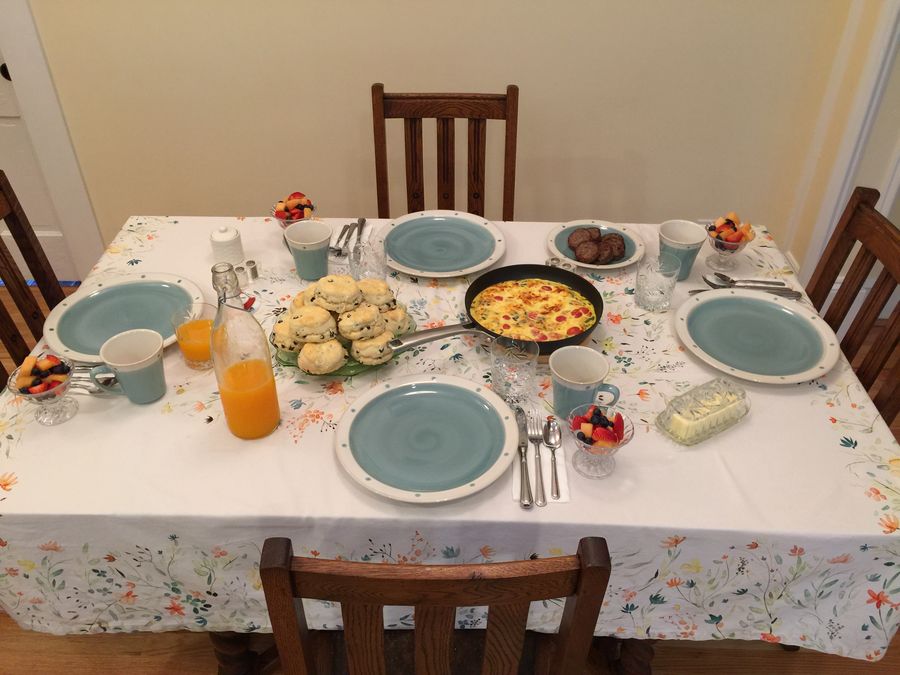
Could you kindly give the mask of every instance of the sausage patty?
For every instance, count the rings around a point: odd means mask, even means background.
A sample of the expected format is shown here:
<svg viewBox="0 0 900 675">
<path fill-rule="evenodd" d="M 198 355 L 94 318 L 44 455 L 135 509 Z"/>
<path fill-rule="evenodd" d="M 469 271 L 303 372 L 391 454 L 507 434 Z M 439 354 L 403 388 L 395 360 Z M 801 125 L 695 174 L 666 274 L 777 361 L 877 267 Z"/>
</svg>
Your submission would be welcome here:
<svg viewBox="0 0 900 675">
<path fill-rule="evenodd" d="M 577 261 L 582 263 L 593 264 L 599 254 L 600 248 L 600 242 L 594 241 L 590 239 L 579 244 L 574 250 L 575 256 Z"/>
<path fill-rule="evenodd" d="M 577 246 L 591 239 L 590 235 L 585 228 L 577 228 L 568 236 L 567 243 L 570 249 L 575 250 Z"/>
</svg>

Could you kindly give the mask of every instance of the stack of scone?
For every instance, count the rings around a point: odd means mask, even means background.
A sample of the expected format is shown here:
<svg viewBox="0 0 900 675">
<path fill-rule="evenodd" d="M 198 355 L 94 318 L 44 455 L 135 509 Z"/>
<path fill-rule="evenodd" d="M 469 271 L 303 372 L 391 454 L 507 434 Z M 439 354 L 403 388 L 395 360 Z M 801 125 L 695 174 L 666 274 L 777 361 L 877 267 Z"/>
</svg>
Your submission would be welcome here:
<svg viewBox="0 0 900 675">
<path fill-rule="evenodd" d="M 280 349 L 298 353 L 298 367 L 311 374 L 327 374 L 344 366 L 348 358 L 345 346 L 349 345 L 351 356 L 362 364 L 377 365 L 389 361 L 393 354 L 387 342 L 410 330 L 412 324 L 404 306 L 398 302 L 385 281 L 376 279 L 354 280 L 350 275 L 328 275 L 315 282 L 293 298 L 289 310 L 279 318 L 274 327 L 273 343 Z"/>
</svg>

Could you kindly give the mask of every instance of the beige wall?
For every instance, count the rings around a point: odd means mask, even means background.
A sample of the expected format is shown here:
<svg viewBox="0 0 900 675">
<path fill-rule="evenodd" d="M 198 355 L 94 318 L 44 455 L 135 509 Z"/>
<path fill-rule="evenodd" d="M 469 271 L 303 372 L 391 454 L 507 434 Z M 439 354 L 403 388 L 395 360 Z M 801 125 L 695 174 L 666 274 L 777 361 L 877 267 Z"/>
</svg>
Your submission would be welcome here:
<svg viewBox="0 0 900 675">
<path fill-rule="evenodd" d="M 756 0 L 750 3 L 701 0 L 624 2 L 584 0 L 563 3 L 472 1 L 437 3 L 404 0 L 324 2 L 176 0 L 67 2 L 63 0 L 31 0 L 34 15 L 103 235 L 109 240 L 130 214 L 263 214 L 282 193 L 298 188 L 313 196 L 324 216 L 355 216 L 375 213 L 370 84 L 382 80 L 388 91 L 501 91 L 510 82 L 521 89 L 516 215 L 519 220 L 566 220 L 581 217 L 634 221 L 712 217 L 731 209 L 783 238 L 850 0 Z M 499 184 L 496 194 L 488 189 L 488 217 L 499 217 Z M 400 191 L 394 188 L 393 214 L 405 211 Z M 403 168 L 394 163 L 392 179 L 399 187 Z"/>
<path fill-rule="evenodd" d="M 900 146 L 900 49 L 895 56 L 888 81 L 873 126 L 858 167 L 853 184 L 880 189 L 889 177 L 895 161 L 895 154 Z M 889 219 L 896 224 L 900 224 L 900 199 L 896 199 L 891 210 L 890 205 L 884 208 Z"/>
</svg>

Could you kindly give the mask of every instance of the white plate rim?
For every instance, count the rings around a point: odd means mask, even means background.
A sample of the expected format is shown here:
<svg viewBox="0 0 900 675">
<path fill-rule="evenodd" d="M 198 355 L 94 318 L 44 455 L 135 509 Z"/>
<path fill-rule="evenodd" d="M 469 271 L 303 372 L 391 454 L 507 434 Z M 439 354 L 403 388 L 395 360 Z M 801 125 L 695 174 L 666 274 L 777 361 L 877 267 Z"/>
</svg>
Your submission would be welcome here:
<svg viewBox="0 0 900 675">
<path fill-rule="evenodd" d="M 628 225 L 599 220 L 587 219 L 580 219 L 562 223 L 552 228 L 547 238 L 547 247 L 554 256 L 569 261 L 573 264 L 583 268 L 597 270 L 612 270 L 626 267 L 639 261 L 645 255 L 645 245 L 636 228 Z M 579 262 L 575 259 L 568 256 L 556 246 L 555 239 L 560 232 L 573 226 L 594 227 L 604 227 L 622 232 L 628 235 L 635 242 L 635 251 L 633 255 L 626 259 L 605 265 L 598 265 Z"/>
<path fill-rule="evenodd" d="M 48 315 L 43 328 L 44 338 L 51 350 L 77 362 L 90 363 L 101 363 L 100 355 L 79 352 L 66 346 L 59 337 L 56 330 L 62 317 L 75 305 L 96 291 L 103 289 L 137 283 L 156 282 L 176 284 L 184 288 L 192 298 L 192 316 L 197 316 L 204 299 L 201 288 L 193 281 L 184 276 L 165 273 L 145 273 L 89 281 L 82 285 L 77 291 L 54 307 Z M 174 343 L 176 339 L 174 334 L 164 340 L 164 347 Z"/>
<path fill-rule="evenodd" d="M 351 404 L 339 421 L 335 437 L 335 449 L 338 460 L 342 467 L 353 480 L 365 489 L 378 495 L 397 501 L 419 504 L 448 502 L 472 495 L 486 488 L 507 472 L 518 453 L 518 429 L 513 412 L 501 398 L 482 383 L 470 381 L 460 377 L 445 375 L 411 375 L 378 383 Z M 353 421 L 366 405 L 391 389 L 417 384 L 435 384 L 449 385 L 465 389 L 486 401 L 499 417 L 505 436 L 503 447 L 497 460 L 483 473 L 471 483 L 446 490 L 414 492 L 390 486 L 369 475 L 356 461 L 350 447 L 349 433 Z"/>
<path fill-rule="evenodd" d="M 723 372 L 748 381 L 765 384 L 796 384 L 806 382 L 825 375 L 832 369 L 839 359 L 841 353 L 838 339 L 826 322 L 812 309 L 796 301 L 761 291 L 738 289 L 720 289 L 697 294 L 683 303 L 674 315 L 675 329 L 678 337 L 684 346 L 697 357 L 713 367 Z M 776 306 L 787 308 L 807 321 L 822 339 L 823 352 L 818 362 L 805 371 L 788 375 L 765 375 L 737 369 L 709 355 L 696 344 L 688 331 L 687 320 L 696 307 L 724 297 L 740 297 L 760 300 Z"/>
<path fill-rule="evenodd" d="M 395 270 L 413 276 L 428 278 L 449 278 L 467 275 L 487 268 L 498 262 L 505 252 L 506 245 L 504 235 L 493 223 L 482 217 L 462 211 L 450 210 L 428 210 L 419 212 L 411 213 L 390 221 L 380 232 L 384 243 L 386 265 Z M 387 239 L 392 229 L 411 220 L 418 219 L 424 217 L 458 217 L 475 225 L 484 227 L 494 238 L 494 249 L 488 258 L 474 265 L 456 270 L 450 270 L 445 272 L 422 270 L 415 269 L 402 264 L 392 258 L 387 251 Z"/>
</svg>

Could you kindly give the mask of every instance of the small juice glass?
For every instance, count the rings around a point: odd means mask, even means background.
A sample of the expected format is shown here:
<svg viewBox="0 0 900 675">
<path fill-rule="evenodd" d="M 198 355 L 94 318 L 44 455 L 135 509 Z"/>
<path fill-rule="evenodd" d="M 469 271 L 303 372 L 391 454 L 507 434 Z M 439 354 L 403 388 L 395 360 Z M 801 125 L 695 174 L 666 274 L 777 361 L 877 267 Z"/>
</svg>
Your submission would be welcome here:
<svg viewBox="0 0 900 675">
<path fill-rule="evenodd" d="M 211 347 L 211 331 L 217 308 L 210 304 L 200 303 L 185 308 L 174 313 L 172 317 L 172 323 L 180 350 L 188 367 L 198 370 L 204 370 L 212 368 Z"/>
</svg>

